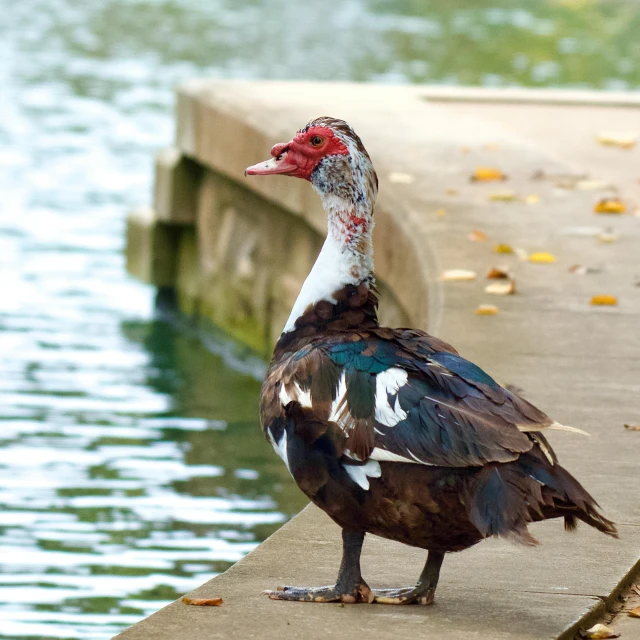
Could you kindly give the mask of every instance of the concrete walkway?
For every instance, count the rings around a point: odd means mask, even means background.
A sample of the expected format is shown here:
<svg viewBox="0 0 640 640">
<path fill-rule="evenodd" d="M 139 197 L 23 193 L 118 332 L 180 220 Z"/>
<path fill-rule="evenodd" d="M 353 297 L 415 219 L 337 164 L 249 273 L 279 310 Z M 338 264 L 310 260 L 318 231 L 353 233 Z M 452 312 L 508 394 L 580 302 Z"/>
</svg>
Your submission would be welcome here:
<svg viewBox="0 0 640 640">
<path fill-rule="evenodd" d="M 598 499 L 608 516 L 618 522 L 621 540 L 611 540 L 583 525 L 576 534 L 565 534 L 560 522 L 547 522 L 531 527 L 542 544 L 532 550 L 492 540 L 445 560 L 435 607 L 409 607 L 317 605 L 268 601 L 260 592 L 280 584 L 328 584 L 334 580 L 340 556 L 338 528 L 320 511 L 309 507 L 241 562 L 194 592 L 197 597 L 221 596 L 225 602 L 220 608 L 199 608 L 176 602 L 118 636 L 123 639 L 368 638 L 516 639 L 569 638 L 600 614 L 624 584 L 640 557 L 640 433 L 623 428 L 624 423 L 640 424 L 640 219 L 632 213 L 640 208 L 640 148 L 601 147 L 594 138 L 600 130 L 639 131 L 640 101 L 626 95 L 621 106 L 587 95 L 578 107 L 564 93 L 512 92 L 502 101 L 499 93 L 463 92 L 368 85 L 191 82 L 180 91 L 177 146 L 191 158 L 241 182 L 244 167 L 267 157 L 271 143 L 286 140 L 313 116 L 331 115 L 349 120 L 370 151 L 380 177 L 381 193 L 377 210 L 377 264 L 412 320 L 450 342 L 499 380 L 521 386 L 525 396 L 561 422 L 589 430 L 591 439 L 560 433 L 551 438 L 561 461 Z M 370 536 L 365 545 L 363 574 L 372 587 L 414 583 L 424 560 L 422 552 Z M 278 205 L 308 217 L 306 184 L 276 178 L 246 183 Z M 507 264 L 516 276 L 518 295 L 505 297 L 484 294 L 486 269 Z M 534 264 L 491 251 L 496 243 L 555 255 L 555 264 Z M 631 213 L 606 216 L 592 213 L 595 200 L 617 194 Z M 498 167 L 509 177 L 505 182 L 475 183 L 469 178 L 478 166 Z M 473 269 L 479 276 L 475 282 L 440 282 L 442 269 Z M 617 295 L 616 307 L 593 307 L 589 301 L 596 294 Z M 498 315 L 477 317 L 473 312 L 481 302 L 499 305 Z M 467 235 L 476 228 L 489 236 L 486 242 L 471 242 Z M 573 264 L 593 268 L 594 272 L 579 276 L 569 270 Z M 323 221 L 314 212 L 308 222 L 321 228 Z M 601 242 L 596 235 L 617 236 L 616 242 Z"/>
</svg>

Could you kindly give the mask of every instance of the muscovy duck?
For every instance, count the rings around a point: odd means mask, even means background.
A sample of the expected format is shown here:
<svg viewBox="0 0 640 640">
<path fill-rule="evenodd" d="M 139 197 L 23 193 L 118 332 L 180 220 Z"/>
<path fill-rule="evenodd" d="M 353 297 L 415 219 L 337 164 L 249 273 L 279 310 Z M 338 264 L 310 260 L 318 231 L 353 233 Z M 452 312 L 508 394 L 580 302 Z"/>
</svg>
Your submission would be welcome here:
<svg viewBox="0 0 640 640">
<path fill-rule="evenodd" d="M 277 345 L 262 388 L 260 407 L 264 432 L 302 491 L 342 528 L 343 554 L 336 584 L 328 587 L 282 587 L 265 593 L 273 599 L 320 602 L 432 603 L 445 553 L 465 549 L 490 536 L 509 537 L 526 544 L 537 544 L 526 525 L 535 521 L 563 516 L 566 530 L 575 529 L 578 519 L 613 537 L 617 536 L 614 524 L 600 513 L 596 502 L 571 474 L 561 467 L 543 432 L 553 428 L 580 431 L 559 424 L 524 399 L 499 384 L 445 342 L 417 329 L 395 329 L 379 326 L 373 268 L 373 209 L 379 183 L 372 162 L 359 137 L 346 122 L 323 116 L 310 122 L 289 142 L 274 145 L 269 160 L 247 168 L 245 175 L 287 175 L 309 180 L 321 198 L 328 215 L 328 234 L 319 256 L 303 286 Z M 415 586 L 396 589 L 369 589 L 360 572 L 360 554 L 366 532 L 427 550 L 427 562 Z"/>
</svg>

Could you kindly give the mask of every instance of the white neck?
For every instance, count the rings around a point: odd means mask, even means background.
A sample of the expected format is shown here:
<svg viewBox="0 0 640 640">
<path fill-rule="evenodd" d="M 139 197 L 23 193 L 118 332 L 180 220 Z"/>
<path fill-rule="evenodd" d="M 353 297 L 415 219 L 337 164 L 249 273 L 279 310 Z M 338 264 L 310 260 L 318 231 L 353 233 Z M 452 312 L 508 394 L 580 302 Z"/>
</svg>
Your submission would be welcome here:
<svg viewBox="0 0 640 640">
<path fill-rule="evenodd" d="M 356 285 L 371 278 L 373 274 L 373 251 L 371 237 L 373 226 L 373 217 L 370 211 L 364 209 L 360 210 L 351 202 L 332 195 L 326 195 L 321 199 L 328 214 L 328 233 L 320 253 L 297 298 L 283 332 L 293 331 L 297 319 L 302 316 L 308 307 L 322 300 L 336 302 L 333 294 L 349 284 Z"/>
</svg>

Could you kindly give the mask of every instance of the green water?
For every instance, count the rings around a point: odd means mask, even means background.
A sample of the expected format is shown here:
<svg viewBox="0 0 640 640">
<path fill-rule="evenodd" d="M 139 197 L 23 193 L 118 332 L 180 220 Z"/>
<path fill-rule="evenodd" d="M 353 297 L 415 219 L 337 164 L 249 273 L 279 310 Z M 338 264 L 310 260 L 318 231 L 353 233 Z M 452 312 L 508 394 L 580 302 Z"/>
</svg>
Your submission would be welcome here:
<svg viewBox="0 0 640 640">
<path fill-rule="evenodd" d="M 154 290 L 130 279 L 124 269 L 125 214 L 129 208 L 150 202 L 153 151 L 171 143 L 174 85 L 193 76 L 363 80 L 501 85 L 566 86 L 637 90 L 640 85 L 639 4 L 630 2 L 583 2 L 348 0 L 315 2 L 230 0 L 0 0 L 0 413 L 0 638 L 105 639 L 231 565 L 305 504 L 282 464 L 264 441 L 257 425 L 257 399 L 262 365 L 223 340 L 199 337 L 154 315 Z"/>
</svg>

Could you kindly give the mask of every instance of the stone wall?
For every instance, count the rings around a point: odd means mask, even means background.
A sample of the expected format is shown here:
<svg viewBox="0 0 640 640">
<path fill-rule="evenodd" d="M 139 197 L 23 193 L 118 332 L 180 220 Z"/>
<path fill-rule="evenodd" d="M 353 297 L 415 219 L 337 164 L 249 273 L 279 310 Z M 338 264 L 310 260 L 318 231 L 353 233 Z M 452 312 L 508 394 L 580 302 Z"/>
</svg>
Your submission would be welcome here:
<svg viewBox="0 0 640 640">
<path fill-rule="evenodd" d="M 128 223 L 127 268 L 132 275 L 157 287 L 174 287 L 180 311 L 204 324 L 211 322 L 267 358 L 279 335 L 305 278 L 312 266 L 323 242 L 323 234 L 298 214 L 275 204 L 241 184 L 181 154 L 177 149 L 169 148 L 157 154 L 153 209 L 138 209 L 130 214 Z M 411 320 L 384 282 L 380 282 L 382 321 L 398 326 L 407 326 Z"/>
</svg>

